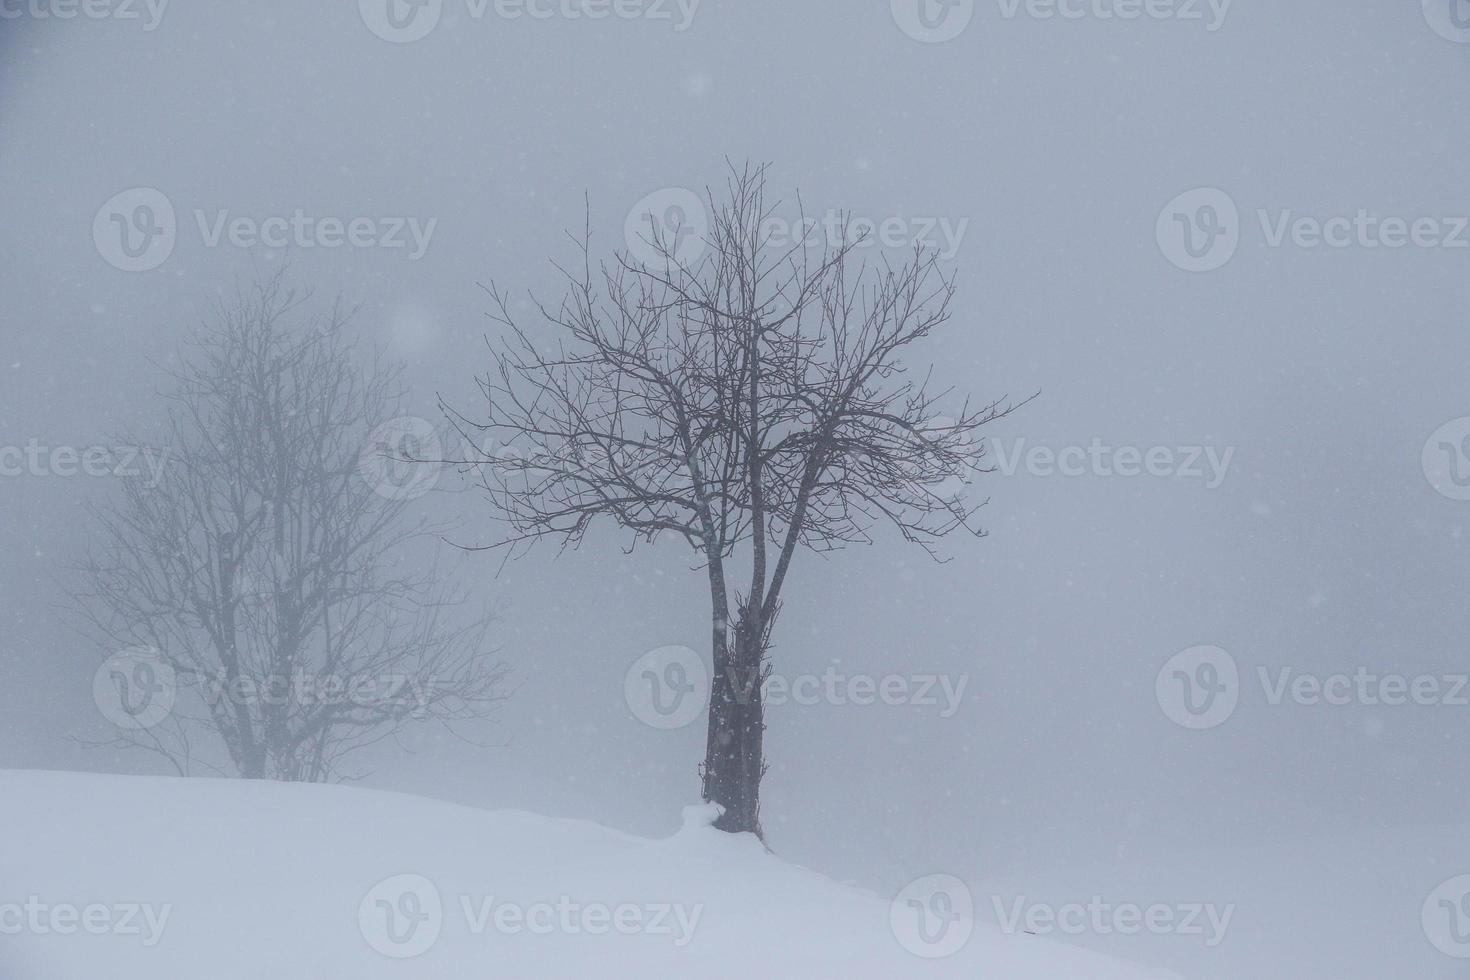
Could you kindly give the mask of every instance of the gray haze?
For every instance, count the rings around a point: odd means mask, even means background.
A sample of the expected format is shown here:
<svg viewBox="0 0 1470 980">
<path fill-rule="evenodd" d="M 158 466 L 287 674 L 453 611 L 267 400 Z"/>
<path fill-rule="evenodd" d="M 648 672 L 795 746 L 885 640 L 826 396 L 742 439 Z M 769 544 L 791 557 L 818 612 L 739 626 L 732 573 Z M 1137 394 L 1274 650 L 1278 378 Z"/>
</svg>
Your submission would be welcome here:
<svg viewBox="0 0 1470 980">
<path fill-rule="evenodd" d="M 1470 215 L 1463 164 L 1470 150 L 1470 46 L 1437 36 L 1414 0 L 1236 0 L 1216 31 L 1205 21 L 1007 18 L 998 0 L 981 0 L 965 33 L 936 45 L 908 38 L 879 0 L 703 0 L 686 31 L 665 20 L 476 19 L 451 0 L 430 37 L 400 45 L 373 36 L 352 4 L 175 2 L 160 20 L 0 20 L 0 444 L 90 447 L 156 418 L 162 365 L 215 298 L 285 259 L 280 250 L 207 244 L 193 213 L 437 218 L 427 249 L 290 248 L 294 279 L 360 305 L 356 329 L 408 364 L 408 414 L 437 418 L 436 396 L 472 410 L 488 322 L 481 281 L 550 295 L 588 198 L 597 254 L 621 248 L 628 209 L 658 189 L 722 184 L 727 159 L 772 161 L 772 186 L 813 209 L 969 221 L 956 255 L 957 317 L 915 357 L 936 362 L 941 380 L 982 396 L 1042 396 L 989 432 L 1003 446 L 1205 447 L 1234 453 L 1223 479 L 991 473 L 978 479 L 988 539 L 950 539 L 942 566 L 890 536 L 826 560 L 800 555 L 774 639 L 778 672 L 969 675 L 960 709 L 840 705 L 773 708 L 763 809 L 772 848 L 788 859 L 887 893 L 930 871 L 971 880 L 1217 848 L 1291 848 L 1335 834 L 1396 832 L 1465 822 L 1467 706 L 1269 705 L 1256 668 L 1443 675 L 1466 671 L 1469 503 L 1435 492 L 1420 460 L 1431 432 L 1470 412 L 1469 249 L 1271 246 L 1256 214 L 1434 217 Z M 550 548 L 510 564 L 466 555 L 458 573 L 500 611 L 496 638 L 521 687 L 477 746 L 432 732 L 376 753 L 367 786 L 590 819 L 642 834 L 669 833 L 698 793 L 703 726 L 665 733 L 640 724 L 623 700 L 623 673 L 642 652 L 670 643 L 708 652 L 708 591 L 682 545 L 623 555 L 610 531 L 558 559 Z M 105 733 L 89 692 L 100 654 L 71 635 L 55 579 L 87 542 L 85 507 L 107 493 L 105 479 L 27 473 L 0 482 L 0 767 L 160 772 L 149 758 L 83 748 L 73 740 Z M 1211 731 L 1186 731 L 1159 708 L 1154 678 L 1173 654 L 1203 643 L 1231 652 L 1244 685 L 1235 715 Z M 92 220 L 107 199 L 133 186 L 163 190 L 178 213 L 178 245 L 157 270 L 122 272 L 93 247 Z M 1157 244 L 1155 222 L 1172 197 L 1201 186 L 1224 189 L 1240 208 L 1241 242 L 1231 262 L 1209 273 L 1179 270 Z M 1422 894 L 1463 868 L 1430 848 L 1408 894 L 1381 897 L 1384 933 L 1415 933 Z M 492 535 L 485 507 L 447 472 L 419 507 L 459 517 L 462 543 Z M 1449 977 L 1455 964 L 1423 943 L 1423 957 L 1401 975 Z"/>
</svg>

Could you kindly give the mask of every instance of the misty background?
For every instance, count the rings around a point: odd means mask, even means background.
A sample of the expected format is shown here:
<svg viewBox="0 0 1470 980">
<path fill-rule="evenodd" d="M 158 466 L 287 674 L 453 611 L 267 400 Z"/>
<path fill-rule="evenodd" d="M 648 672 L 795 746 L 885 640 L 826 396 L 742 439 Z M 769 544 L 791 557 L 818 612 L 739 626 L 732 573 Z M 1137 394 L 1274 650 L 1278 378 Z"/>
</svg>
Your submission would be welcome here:
<svg viewBox="0 0 1470 980">
<path fill-rule="evenodd" d="M 490 303 L 477 282 L 557 297 L 554 260 L 573 263 L 586 200 L 596 257 L 622 247 L 629 209 L 661 188 L 723 186 L 727 160 L 772 161 L 771 188 L 811 210 L 968 221 L 956 254 L 956 318 L 909 362 L 936 362 L 938 379 L 982 397 L 1042 395 L 988 433 L 1003 445 L 1233 448 L 1226 479 L 982 474 L 986 540 L 949 539 L 945 565 L 889 536 L 826 559 L 799 554 L 774 639 L 777 672 L 968 675 L 963 703 L 951 718 L 927 706 L 786 705 L 770 711 L 763 816 L 771 848 L 787 859 L 887 893 L 930 871 L 973 880 L 1039 868 L 1213 849 L 1314 847 L 1331 836 L 1465 823 L 1467 707 L 1268 705 L 1255 668 L 1446 675 L 1466 669 L 1469 504 L 1435 492 L 1420 461 L 1430 433 L 1469 411 L 1466 250 L 1268 247 L 1255 214 L 1447 216 L 1470 214 L 1463 167 L 1470 144 L 1470 48 L 1437 35 L 1416 2 L 1236 0 L 1216 31 L 1201 21 L 1006 18 L 1001 4 L 980 1 L 964 34 L 937 45 L 906 37 L 884 2 L 702 0 L 685 31 L 673 20 L 475 19 L 453 0 L 429 37 L 399 45 L 374 36 L 353 4 L 177 2 L 158 21 L 0 19 L 0 446 L 106 446 L 161 417 L 162 367 L 216 299 L 288 259 L 294 282 L 359 305 L 354 329 L 408 365 L 405 414 L 438 420 L 438 396 L 474 414 Z M 431 729 L 375 750 L 364 785 L 589 820 L 641 834 L 668 834 L 698 795 L 703 723 L 668 733 L 640 724 L 623 699 L 624 672 L 646 650 L 673 643 L 708 653 L 708 591 L 686 548 L 673 542 L 626 557 L 606 527 L 573 554 L 458 558 L 459 579 L 499 612 L 493 636 L 519 687 L 476 746 Z M 90 695 L 100 653 L 70 633 L 57 580 L 88 542 L 86 507 L 106 497 L 105 478 L 28 474 L 0 479 L 0 767 L 160 773 L 154 759 L 77 745 L 107 731 Z M 193 215 L 290 216 L 297 208 L 316 216 L 436 219 L 427 249 L 209 247 Z M 1238 711 L 1221 727 L 1197 733 L 1172 723 L 1155 698 L 1155 675 L 1174 653 L 1203 643 L 1229 650 L 1246 678 Z M 1157 244 L 1154 224 L 1168 201 L 1197 186 L 1224 189 L 1241 208 L 1242 242 L 1230 263 L 1206 275 L 1177 269 Z M 92 244 L 93 217 L 111 196 L 134 186 L 161 190 L 178 212 L 177 246 L 159 268 L 134 274 L 112 267 Z M 447 471 L 417 510 L 458 519 L 457 543 L 493 537 L 487 506 Z M 1420 857 L 1423 883 L 1384 929 L 1416 930 L 1421 895 L 1462 868 L 1431 849 Z"/>
</svg>

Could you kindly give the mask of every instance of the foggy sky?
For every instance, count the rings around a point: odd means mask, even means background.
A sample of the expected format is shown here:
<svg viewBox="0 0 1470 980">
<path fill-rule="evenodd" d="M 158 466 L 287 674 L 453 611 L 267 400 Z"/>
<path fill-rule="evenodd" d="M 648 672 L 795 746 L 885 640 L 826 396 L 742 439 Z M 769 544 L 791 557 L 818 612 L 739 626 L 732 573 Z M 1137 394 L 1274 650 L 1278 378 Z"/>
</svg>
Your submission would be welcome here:
<svg viewBox="0 0 1470 980">
<path fill-rule="evenodd" d="M 930 45 L 904 35 L 884 2 L 702 0 L 687 31 L 656 20 L 474 19 L 454 0 L 428 38 L 396 45 L 372 35 L 352 4 L 177 2 L 150 32 L 139 21 L 0 20 L 0 445 L 94 446 L 158 417 L 163 363 L 216 296 L 283 260 L 280 250 L 207 245 L 193 213 L 438 219 L 422 258 L 385 248 L 290 249 L 296 281 L 361 305 L 355 329 L 408 363 L 408 413 L 434 419 L 437 395 L 472 410 L 489 302 L 478 282 L 551 296 L 587 199 L 598 255 L 620 248 L 628 209 L 652 191 L 723 183 L 726 159 L 772 161 L 772 188 L 815 209 L 969 221 L 956 257 L 956 318 L 916 356 L 965 392 L 1042 396 L 989 432 L 1004 445 L 1233 448 L 1222 485 L 1187 478 L 986 474 L 978 481 L 989 538 L 949 541 L 944 565 L 884 534 L 874 547 L 797 560 L 775 636 L 777 671 L 968 675 L 965 699 L 953 718 L 922 707 L 788 706 L 771 712 L 763 810 L 772 848 L 794 861 L 883 890 L 933 870 L 969 877 L 1158 848 L 1286 842 L 1327 831 L 1441 824 L 1464 819 L 1466 708 L 1268 705 L 1255 682 L 1256 668 L 1444 674 L 1466 670 L 1468 504 L 1435 492 L 1420 463 L 1430 433 L 1469 412 L 1466 249 L 1270 246 L 1256 214 L 1440 217 L 1470 214 L 1463 167 L 1470 144 L 1470 47 L 1437 36 L 1415 2 L 1237 0 L 1214 32 L 1206 22 L 1036 19 L 984 0 L 959 38 Z M 642 652 L 670 643 L 707 651 L 708 591 L 688 552 L 672 542 L 625 558 L 611 529 L 559 559 L 549 549 L 509 565 L 471 555 L 459 571 L 501 613 L 496 637 L 521 686 L 480 747 L 432 734 L 378 754 L 366 785 L 595 820 L 637 833 L 668 833 L 697 794 L 703 725 L 667 734 L 639 724 L 623 701 L 623 672 Z M 104 733 L 89 692 L 99 653 L 69 633 L 54 580 L 87 542 L 85 507 L 107 493 L 105 479 L 27 474 L 0 482 L 0 767 L 157 772 L 148 758 L 83 748 L 68 739 Z M 1239 709 L 1220 728 L 1195 733 L 1170 722 L 1155 699 L 1155 675 L 1175 653 L 1203 643 L 1229 650 L 1246 676 Z M 130 187 L 159 188 L 178 211 L 178 245 L 159 269 L 131 274 L 109 265 L 92 244 L 93 217 L 108 198 Z M 1156 243 L 1155 221 L 1172 197 L 1201 186 L 1225 190 L 1239 207 L 1241 242 L 1231 262 L 1207 274 L 1176 269 Z M 482 500 L 444 491 L 416 506 L 459 517 L 465 543 L 490 536 Z"/>
</svg>

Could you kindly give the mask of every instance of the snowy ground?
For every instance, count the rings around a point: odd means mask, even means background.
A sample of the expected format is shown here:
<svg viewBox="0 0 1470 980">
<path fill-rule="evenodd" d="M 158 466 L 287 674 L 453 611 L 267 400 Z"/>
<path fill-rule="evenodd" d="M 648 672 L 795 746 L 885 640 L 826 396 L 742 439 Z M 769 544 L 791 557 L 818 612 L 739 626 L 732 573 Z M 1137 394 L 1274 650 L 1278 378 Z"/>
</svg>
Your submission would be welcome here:
<svg viewBox="0 0 1470 980">
<path fill-rule="evenodd" d="M 504 811 L 480 811 L 407 796 L 352 788 L 0 771 L 0 976 L 7 980 L 369 980 L 394 977 L 471 978 L 751 977 L 804 978 L 984 977 L 988 980 L 1137 980 L 1167 977 L 1043 938 L 972 923 L 941 882 L 890 899 L 845 886 L 771 856 L 752 838 L 727 836 L 709 828 L 706 808 L 690 808 L 683 829 L 668 840 L 639 839 L 592 824 Z"/>
<path fill-rule="evenodd" d="M 972 887 L 977 918 L 1004 926 L 1033 909 L 1082 909 L 1081 930 L 1049 925 L 1046 935 L 1133 961 L 1170 967 L 1192 980 L 1457 980 L 1470 976 L 1470 907 L 1462 886 L 1448 890 L 1463 909 L 1460 923 L 1451 927 L 1435 894 L 1470 869 L 1470 834 L 1465 827 L 1424 827 L 1368 834 L 1330 834 L 1292 844 L 1226 849 L 1204 846 L 1189 852 L 1158 853 L 1095 866 L 1060 868 L 976 883 Z M 1161 929 L 1117 930 L 1116 909 L 1125 906 L 1161 908 Z M 1229 923 L 1220 931 L 1211 923 L 1225 920 Z"/>
</svg>

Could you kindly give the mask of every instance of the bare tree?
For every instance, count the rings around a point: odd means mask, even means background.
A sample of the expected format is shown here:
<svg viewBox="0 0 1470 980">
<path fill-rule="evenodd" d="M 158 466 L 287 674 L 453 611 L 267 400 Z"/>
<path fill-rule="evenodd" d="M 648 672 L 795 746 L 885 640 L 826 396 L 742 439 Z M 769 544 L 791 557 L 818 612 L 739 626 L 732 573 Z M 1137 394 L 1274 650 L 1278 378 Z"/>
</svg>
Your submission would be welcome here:
<svg viewBox="0 0 1470 980">
<path fill-rule="evenodd" d="M 405 518 L 410 499 L 376 464 L 378 452 L 400 452 L 393 418 L 396 372 L 377 361 L 359 366 L 340 304 L 323 317 L 305 317 L 306 295 L 287 288 L 282 271 L 216 308 L 214 322 L 197 333 L 174 372 L 156 485 L 141 477 L 123 478 L 119 500 L 98 512 L 101 535 L 81 570 L 85 584 L 72 593 L 90 634 L 115 655 L 98 678 L 98 697 L 124 711 L 117 742 L 158 751 L 184 775 L 195 765 L 248 778 L 313 781 L 344 778 L 343 757 L 392 734 L 413 720 L 454 721 L 481 716 L 503 698 L 504 668 L 486 657 L 487 616 L 458 611 L 464 597 L 439 589 L 437 570 L 411 572 L 403 551 L 431 528 Z M 216 764 L 194 749 L 200 740 L 214 743 Z"/>
<path fill-rule="evenodd" d="M 593 523 L 606 517 L 630 533 L 629 549 L 670 534 L 688 542 L 708 578 L 712 609 L 712 677 L 702 795 L 723 807 L 720 828 L 759 833 L 759 785 L 764 771 L 762 683 L 769 674 L 770 638 L 796 554 L 801 548 L 824 554 L 870 539 L 875 525 L 886 524 L 936 557 L 938 540 L 955 531 L 984 534 L 974 520 L 977 503 L 959 491 L 970 474 L 982 471 L 983 444 L 972 437 L 979 427 L 1013 410 L 1001 400 L 940 410 L 951 394 L 907 377 L 900 355 L 949 320 L 955 284 L 921 248 L 900 264 L 858 261 L 862 238 L 844 234 L 820 249 L 774 244 L 765 167 L 733 170 L 722 200 L 708 193 L 709 226 L 701 249 L 688 249 L 688 229 L 650 227 L 646 242 L 657 260 L 640 263 L 624 252 L 594 270 L 584 234 L 580 272 L 566 272 L 568 292 L 558 305 L 533 304 L 559 336 L 548 346 L 518 324 L 503 293 L 490 285 L 494 318 L 507 329 L 480 384 L 488 406 L 474 417 L 444 408 L 469 445 L 496 445 L 463 461 L 509 528 L 492 546 L 509 552 L 548 537 L 575 548 Z"/>
</svg>

